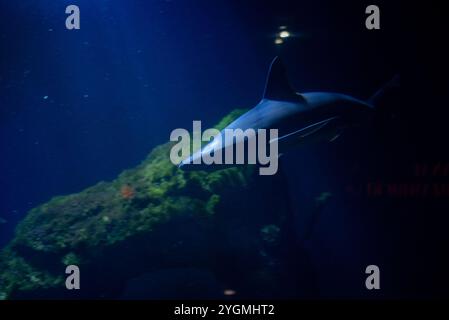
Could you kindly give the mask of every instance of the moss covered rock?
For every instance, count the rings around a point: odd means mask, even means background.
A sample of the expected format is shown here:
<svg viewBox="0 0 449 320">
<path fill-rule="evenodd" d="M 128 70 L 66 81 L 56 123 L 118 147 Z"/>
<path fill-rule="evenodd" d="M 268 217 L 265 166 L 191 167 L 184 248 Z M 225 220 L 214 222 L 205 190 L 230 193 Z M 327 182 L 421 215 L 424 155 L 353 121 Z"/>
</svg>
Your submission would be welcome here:
<svg viewBox="0 0 449 320">
<path fill-rule="evenodd" d="M 65 266 L 71 264 L 79 265 L 83 275 L 83 288 L 78 295 L 82 297 L 118 297 L 126 280 L 149 270 L 171 266 L 201 266 L 220 271 L 220 259 L 226 258 L 230 250 L 247 257 L 250 250 L 256 257 L 263 251 L 264 241 L 260 237 L 260 228 L 268 224 L 281 225 L 289 209 L 284 204 L 270 211 L 274 205 L 269 198 L 275 199 L 283 183 L 277 178 L 265 177 L 262 183 L 255 167 L 243 166 L 211 172 L 184 172 L 171 163 L 169 154 L 172 143 L 166 143 L 155 148 L 142 163 L 133 169 L 125 171 L 111 182 L 101 182 L 79 193 L 56 197 L 44 204 L 32 209 L 17 227 L 15 237 L 0 253 L 0 299 L 12 298 L 69 297 L 74 294 L 64 288 Z M 237 109 L 225 117 L 215 128 L 221 129 L 245 111 Z M 239 228 L 243 234 L 237 234 Z"/>
</svg>

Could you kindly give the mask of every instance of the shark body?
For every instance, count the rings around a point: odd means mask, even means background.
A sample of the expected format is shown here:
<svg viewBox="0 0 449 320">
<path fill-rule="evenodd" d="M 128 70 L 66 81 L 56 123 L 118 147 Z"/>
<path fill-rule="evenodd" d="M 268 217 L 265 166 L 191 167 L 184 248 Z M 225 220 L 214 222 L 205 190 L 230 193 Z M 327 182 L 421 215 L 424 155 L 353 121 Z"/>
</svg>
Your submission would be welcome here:
<svg viewBox="0 0 449 320">
<path fill-rule="evenodd" d="M 182 161 L 178 166 L 184 170 L 207 170 L 223 168 L 222 165 L 193 164 L 196 160 L 212 150 L 217 150 L 217 141 L 224 141 L 219 148 L 224 149 L 243 142 L 234 140 L 224 140 L 224 129 L 240 129 L 244 131 L 248 129 L 278 129 L 277 141 L 279 149 L 279 153 L 283 154 L 291 148 L 302 144 L 323 141 L 333 141 L 347 128 L 361 125 L 370 119 L 375 111 L 373 100 L 364 101 L 344 94 L 329 92 L 323 92 L 297 93 L 290 85 L 284 68 L 280 59 L 276 57 L 270 67 L 262 100 L 257 105 L 234 121 L 221 131 L 221 140 L 215 139 L 205 146 Z M 380 94 L 381 89 L 373 97 Z"/>
</svg>

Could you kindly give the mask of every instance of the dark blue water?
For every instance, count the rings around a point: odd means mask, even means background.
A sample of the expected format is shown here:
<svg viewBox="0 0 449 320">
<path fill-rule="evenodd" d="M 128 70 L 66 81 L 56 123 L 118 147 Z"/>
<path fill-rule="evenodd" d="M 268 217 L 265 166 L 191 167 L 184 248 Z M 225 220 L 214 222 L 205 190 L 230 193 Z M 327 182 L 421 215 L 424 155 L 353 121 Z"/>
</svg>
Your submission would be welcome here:
<svg viewBox="0 0 449 320">
<path fill-rule="evenodd" d="M 19 2 L 1 2 L 0 7 L 0 219 L 0 244 L 4 245 L 11 238 L 15 226 L 30 209 L 56 195 L 77 192 L 101 180 L 111 180 L 123 170 L 139 163 L 153 147 L 167 141 L 172 130 L 179 127 L 189 129 L 194 119 L 211 126 L 232 108 L 253 106 L 260 100 L 269 64 L 274 56 L 280 55 L 286 64 L 291 82 L 299 92 L 319 90 L 341 92 L 366 99 L 399 70 L 396 18 L 398 5 L 389 5 L 383 17 L 384 29 L 376 33 L 368 32 L 364 25 L 366 3 L 336 3 L 328 1 L 161 1 L 75 1 L 81 10 L 81 30 L 71 31 L 65 29 L 65 9 L 72 1 L 24 0 Z M 370 176 L 387 175 L 410 164 L 399 160 L 391 162 L 391 151 L 407 157 L 412 153 L 406 130 L 400 127 L 393 141 L 384 133 L 363 131 L 329 146 L 313 146 L 294 151 L 282 160 L 283 172 L 287 172 L 293 207 L 300 213 L 320 192 L 331 191 L 335 196 L 323 213 L 312 240 L 307 243 L 319 280 L 321 297 L 368 296 L 363 287 L 364 267 L 374 262 L 386 268 L 387 279 L 400 279 L 386 286 L 385 296 L 416 295 L 418 291 L 408 291 L 407 278 L 415 269 L 404 274 L 398 253 L 405 241 L 396 231 L 402 217 L 385 215 L 393 208 L 351 200 L 345 188 L 358 179 L 366 182 Z M 274 35 L 283 24 L 296 35 L 281 46 L 274 44 Z M 298 231 L 304 222 L 298 216 Z M 390 141 L 392 146 L 381 145 Z"/>
</svg>

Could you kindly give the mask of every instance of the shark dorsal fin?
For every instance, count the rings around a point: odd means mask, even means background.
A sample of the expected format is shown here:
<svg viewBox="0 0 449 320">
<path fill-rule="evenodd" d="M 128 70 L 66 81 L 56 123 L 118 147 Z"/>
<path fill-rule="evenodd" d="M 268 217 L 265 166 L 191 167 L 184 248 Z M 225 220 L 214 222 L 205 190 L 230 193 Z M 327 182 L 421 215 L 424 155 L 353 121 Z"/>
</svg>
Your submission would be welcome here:
<svg viewBox="0 0 449 320">
<path fill-rule="evenodd" d="M 286 73 L 285 69 L 279 57 L 275 57 L 271 64 L 267 78 L 266 83 L 265 90 L 263 95 L 263 99 L 268 99 L 273 100 L 284 101 L 301 102 L 305 99 L 300 95 L 296 93 L 289 83 Z"/>
</svg>

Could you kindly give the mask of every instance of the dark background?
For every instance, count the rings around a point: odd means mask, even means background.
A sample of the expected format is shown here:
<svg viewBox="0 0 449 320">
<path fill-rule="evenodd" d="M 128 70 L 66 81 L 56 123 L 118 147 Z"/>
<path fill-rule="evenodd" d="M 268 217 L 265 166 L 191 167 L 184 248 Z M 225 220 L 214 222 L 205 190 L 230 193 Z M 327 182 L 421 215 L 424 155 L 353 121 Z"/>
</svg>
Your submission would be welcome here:
<svg viewBox="0 0 449 320">
<path fill-rule="evenodd" d="M 448 163 L 445 108 L 448 88 L 447 71 L 444 27 L 445 13 L 430 3 L 418 6 L 397 1 L 376 2 L 381 11 L 381 30 L 370 31 L 365 28 L 365 9 L 371 2 L 355 1 L 52 1 L 0 2 L 0 217 L 7 222 L 0 224 L 0 243 L 5 244 L 12 235 L 15 226 L 30 209 L 56 195 L 76 192 L 101 180 L 110 180 L 123 170 L 139 163 L 154 146 L 166 141 L 174 127 L 190 128 L 192 119 L 211 125 L 233 108 L 255 106 L 261 96 L 269 63 L 275 55 L 280 55 L 287 67 L 291 82 L 298 91 L 337 91 L 366 99 L 395 74 L 401 74 L 401 89 L 384 102 L 374 126 L 345 134 L 333 144 L 313 146 L 295 150 L 282 160 L 282 172 L 288 176 L 293 206 L 297 212 L 298 231 L 306 224 L 301 214 L 320 192 L 331 192 L 333 197 L 313 228 L 313 236 L 303 244 L 310 253 L 318 274 L 321 297 L 407 298 L 447 296 L 446 261 L 448 196 L 373 197 L 366 191 L 369 182 L 448 183 L 448 176 L 440 173 L 419 178 L 415 174 L 416 163 L 430 167 Z M 364 268 L 369 264 L 379 264 L 382 274 L 381 291 L 371 293 L 364 288 Z M 65 6 L 76 3 L 81 8 L 81 31 L 65 30 Z M 281 46 L 274 45 L 274 35 L 282 24 L 296 35 Z"/>
</svg>

